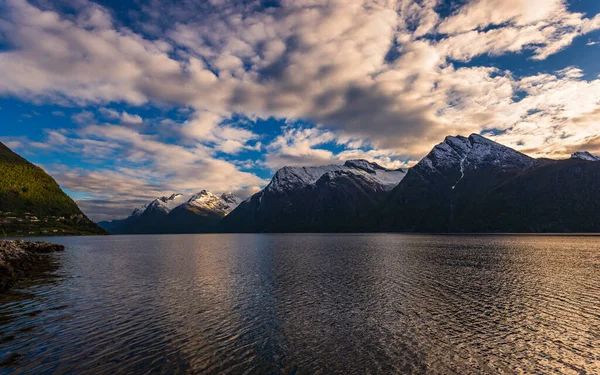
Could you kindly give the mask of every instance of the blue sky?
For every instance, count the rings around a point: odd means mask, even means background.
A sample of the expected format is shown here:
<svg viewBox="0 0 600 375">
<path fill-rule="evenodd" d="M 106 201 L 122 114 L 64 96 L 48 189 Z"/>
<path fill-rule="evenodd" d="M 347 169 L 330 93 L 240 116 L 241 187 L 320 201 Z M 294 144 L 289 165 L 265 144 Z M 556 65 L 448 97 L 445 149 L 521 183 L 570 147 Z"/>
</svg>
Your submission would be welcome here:
<svg viewBox="0 0 600 375">
<path fill-rule="evenodd" d="M 266 1 L 186 0 L 173 4 L 165 0 L 137 1 L 48 1 L 3 0 L 0 9 L 0 140 L 33 162 L 44 167 L 95 221 L 126 216 L 132 209 L 157 196 L 206 190 L 217 192 L 232 191 L 245 197 L 267 184 L 274 171 L 283 165 L 313 165 L 339 163 L 352 158 L 365 158 L 391 168 L 411 166 L 447 135 L 480 133 L 534 156 L 562 158 L 577 150 L 600 152 L 600 2 L 589 0 L 471 0 L 467 1 L 413 0 Z"/>
</svg>

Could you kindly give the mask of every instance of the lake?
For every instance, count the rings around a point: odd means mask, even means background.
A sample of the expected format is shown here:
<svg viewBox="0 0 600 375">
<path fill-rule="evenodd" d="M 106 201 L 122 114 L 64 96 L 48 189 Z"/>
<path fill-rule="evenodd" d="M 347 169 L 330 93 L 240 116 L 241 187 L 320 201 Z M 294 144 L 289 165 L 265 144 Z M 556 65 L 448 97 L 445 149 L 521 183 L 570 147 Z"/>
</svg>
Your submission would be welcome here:
<svg viewBox="0 0 600 375">
<path fill-rule="evenodd" d="M 147 374 L 199 373 L 204 374 L 325 374 L 410 373 L 438 374 L 531 373 L 600 374 L 600 236 L 500 236 L 368 234 L 243 234 L 237 235 L 165 235 L 52 238 L 48 240 L 68 246 L 64 253 L 56 254 L 33 276 L 0 297 L 0 373 Z"/>
</svg>

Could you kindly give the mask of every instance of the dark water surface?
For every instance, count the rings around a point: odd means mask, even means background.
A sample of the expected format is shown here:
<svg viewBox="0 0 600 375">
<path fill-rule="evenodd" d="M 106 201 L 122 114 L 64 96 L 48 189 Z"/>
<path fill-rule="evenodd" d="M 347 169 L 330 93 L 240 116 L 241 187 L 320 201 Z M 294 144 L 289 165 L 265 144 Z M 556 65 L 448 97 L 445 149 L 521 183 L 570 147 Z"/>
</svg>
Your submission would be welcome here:
<svg viewBox="0 0 600 375">
<path fill-rule="evenodd" d="M 260 373 L 332 374 L 403 373 L 460 374 L 531 373 L 600 374 L 600 236 L 448 236 L 404 235 L 186 235 L 55 238 L 50 240 L 67 245 L 66 253 L 52 255 L 46 273 L 21 283 L 8 294 L 0 295 L 0 373 L 112 374 L 187 373 Z"/>
</svg>

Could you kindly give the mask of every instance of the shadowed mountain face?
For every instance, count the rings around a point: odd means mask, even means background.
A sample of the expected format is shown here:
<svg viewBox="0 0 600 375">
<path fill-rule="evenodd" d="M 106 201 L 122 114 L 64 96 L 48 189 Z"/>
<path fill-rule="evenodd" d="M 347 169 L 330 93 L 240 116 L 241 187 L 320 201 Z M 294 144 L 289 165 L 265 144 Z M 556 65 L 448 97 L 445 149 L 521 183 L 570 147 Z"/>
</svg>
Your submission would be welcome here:
<svg viewBox="0 0 600 375">
<path fill-rule="evenodd" d="M 387 231 L 450 232 L 587 232 L 600 231 L 600 220 L 595 220 L 593 212 L 597 212 L 600 195 L 600 164 L 588 153 L 577 154 L 567 160 L 536 160 L 477 135 L 467 137 L 447 137 L 444 142 L 434 147 L 430 154 L 410 170 L 403 182 L 395 188 L 379 214 L 379 229 Z"/>
<path fill-rule="evenodd" d="M 600 232 L 600 219 L 598 215 L 600 211 L 600 162 L 574 158 L 566 160 L 542 162 L 489 191 L 478 205 L 469 205 L 461 223 L 463 231 L 478 232 Z"/>
<path fill-rule="evenodd" d="M 600 208 L 600 158 L 585 152 L 577 152 L 568 160 L 535 159 L 473 133 L 470 137 L 448 137 L 410 170 L 390 170 L 363 160 L 351 160 L 342 165 L 314 167 L 285 167 L 277 171 L 267 187 L 238 205 L 239 199 L 224 195 L 219 197 L 204 191 L 187 200 L 180 194 L 160 198 L 134 211 L 128 219 L 101 223 L 110 233 L 194 233 L 217 232 L 354 232 L 377 231 L 412 232 L 600 232 L 600 221 L 594 217 Z"/>
<path fill-rule="evenodd" d="M 406 172 L 402 170 L 390 170 L 363 160 L 350 160 L 342 166 L 334 165 L 319 167 L 286 167 L 279 170 L 265 189 L 243 202 L 230 214 L 224 218 L 221 227 L 223 231 L 238 232 L 345 232 L 374 230 L 372 219 L 380 204 L 384 202 L 389 193 L 405 176 Z"/>
<path fill-rule="evenodd" d="M 99 225 L 112 234 L 138 234 L 167 233 L 207 233 L 216 232 L 220 220 L 239 204 L 239 198 L 229 193 L 225 193 L 219 196 L 203 190 L 187 199 L 181 194 L 174 194 L 168 197 L 158 198 L 140 208 L 136 208 L 128 218 L 121 220 L 114 220 L 110 222 L 100 222 Z"/>
<path fill-rule="evenodd" d="M 397 231 L 413 231 L 434 232 L 463 231 L 463 225 L 470 220 L 464 217 L 470 206 L 476 204 L 492 189 L 499 184 L 503 183 L 535 164 L 535 160 L 514 150 L 491 141 L 478 135 L 472 135 L 468 138 L 462 137 L 448 137 L 441 143 L 435 146 L 431 152 L 409 171 L 402 184 L 396 187 L 380 213 L 380 226 L 382 230 Z"/>
<path fill-rule="evenodd" d="M 73 200 L 64 193 L 56 182 L 42 169 L 29 162 L 12 151 L 0 142 L 0 226 L 5 234 L 21 235 L 38 234 L 102 234 L 106 233 L 84 215 Z"/>
</svg>

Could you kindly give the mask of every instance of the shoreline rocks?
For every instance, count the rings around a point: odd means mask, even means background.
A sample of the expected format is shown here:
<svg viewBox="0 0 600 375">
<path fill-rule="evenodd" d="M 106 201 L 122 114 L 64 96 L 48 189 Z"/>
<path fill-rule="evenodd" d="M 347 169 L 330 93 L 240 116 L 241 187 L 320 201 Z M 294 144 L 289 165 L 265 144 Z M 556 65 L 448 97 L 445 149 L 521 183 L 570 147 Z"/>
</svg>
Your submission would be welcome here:
<svg viewBox="0 0 600 375">
<path fill-rule="evenodd" d="M 56 252 L 64 251 L 64 246 L 45 242 L 31 242 L 20 240 L 0 240 L 0 292 L 3 292 L 10 288 L 19 278 L 24 276 L 30 270 L 39 262 L 44 258 L 44 254 Z"/>
</svg>

